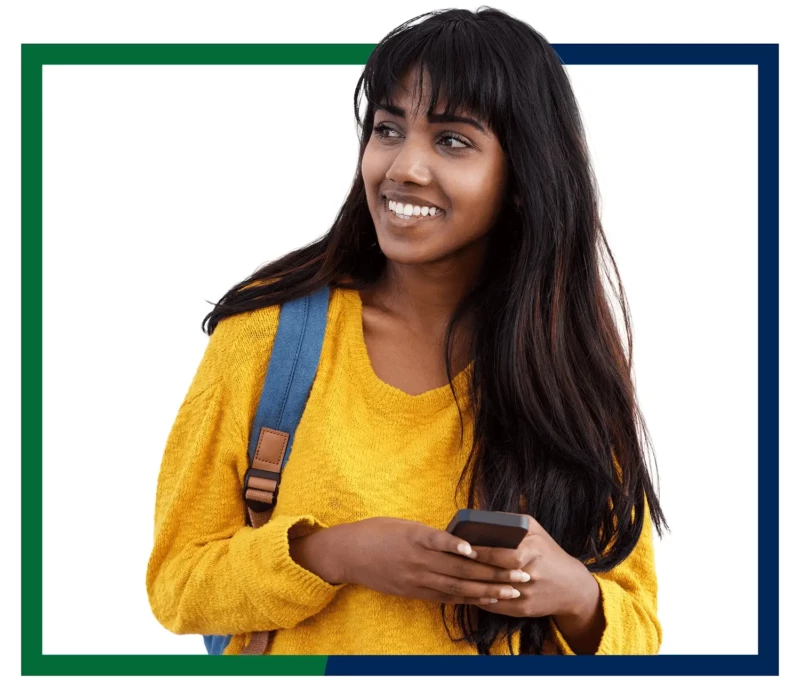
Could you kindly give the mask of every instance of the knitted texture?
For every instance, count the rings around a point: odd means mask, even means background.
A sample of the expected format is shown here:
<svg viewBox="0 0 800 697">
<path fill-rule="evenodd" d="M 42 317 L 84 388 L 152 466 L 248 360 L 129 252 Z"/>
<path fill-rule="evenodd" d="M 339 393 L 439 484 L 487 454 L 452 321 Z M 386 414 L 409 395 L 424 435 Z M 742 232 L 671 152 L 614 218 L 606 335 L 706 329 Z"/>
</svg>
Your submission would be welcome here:
<svg viewBox="0 0 800 697">
<path fill-rule="evenodd" d="M 448 384 L 414 397 L 380 380 L 373 370 L 363 336 L 361 296 L 355 290 L 331 289 L 328 320 L 318 371 L 283 472 L 277 504 L 269 522 L 256 530 L 247 526 L 241 488 L 248 464 L 247 445 L 277 329 L 280 307 L 273 306 L 223 319 L 214 331 L 168 437 L 157 481 L 153 547 L 147 567 L 146 586 L 152 612 L 161 625 L 175 634 L 234 634 L 224 654 L 238 654 L 256 631 L 272 630 L 269 654 L 476 654 L 451 622 L 449 637 L 438 603 L 384 594 L 356 584 L 332 585 L 294 562 L 289 552 L 289 540 L 327 527 L 377 516 L 404 518 L 443 530 L 460 507 L 466 507 L 466 487 L 455 489 L 472 441 L 467 392 L 472 363 L 453 379 L 464 417 L 464 443 L 459 449 L 460 418 Z M 657 654 L 661 641 L 651 524 L 646 507 L 644 531 L 632 555 L 610 572 L 594 575 L 600 587 L 606 624 L 597 654 Z M 574 654 L 551 618 L 546 653 Z M 505 641 L 497 640 L 492 653 L 509 653 Z M 519 636 L 512 636 L 512 649 L 518 652 Z"/>
</svg>

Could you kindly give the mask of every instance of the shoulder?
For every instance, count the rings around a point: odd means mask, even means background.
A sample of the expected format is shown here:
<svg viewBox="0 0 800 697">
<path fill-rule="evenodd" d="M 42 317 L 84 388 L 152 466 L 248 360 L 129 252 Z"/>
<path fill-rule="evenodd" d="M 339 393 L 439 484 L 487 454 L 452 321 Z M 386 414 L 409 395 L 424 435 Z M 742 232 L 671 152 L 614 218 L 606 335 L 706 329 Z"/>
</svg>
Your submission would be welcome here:
<svg viewBox="0 0 800 697">
<path fill-rule="evenodd" d="M 271 305 L 255 310 L 236 314 L 220 320 L 209 340 L 226 346 L 249 345 L 255 342 L 266 342 L 271 343 L 276 335 L 281 313 L 281 305 Z M 330 290 L 328 313 L 329 321 L 341 309 L 342 305 L 348 302 L 353 302 L 352 293 L 349 289 L 336 287 Z"/>
<path fill-rule="evenodd" d="M 236 390 L 241 390 L 246 385 L 259 386 L 263 381 L 276 338 L 281 312 L 281 305 L 272 305 L 232 315 L 219 320 L 210 336 L 200 368 L 202 379 L 198 380 L 198 389 L 218 379 L 227 382 L 229 386 Z M 342 293 L 337 289 L 332 289 L 328 311 L 329 323 L 342 300 Z"/>
<path fill-rule="evenodd" d="M 254 358 L 261 365 L 269 357 L 277 334 L 281 312 L 281 305 L 271 305 L 254 310 L 231 315 L 220 320 L 209 338 L 207 352 L 212 360 L 230 365 L 234 362 L 240 364 Z M 329 324 L 339 312 L 343 304 L 348 301 L 348 293 L 347 289 L 333 288 L 330 294 L 328 310 Z"/>
<path fill-rule="evenodd" d="M 213 345 L 220 350 L 233 351 L 246 348 L 254 342 L 268 342 L 274 339 L 278 326 L 281 308 L 279 304 L 265 307 L 229 316 L 220 320 L 209 337 L 209 346 Z"/>
<path fill-rule="evenodd" d="M 247 377 L 248 373 L 256 372 L 269 354 L 276 334 L 280 312 L 280 306 L 275 305 L 229 316 L 219 320 L 208 340 L 194 378 L 185 398 L 185 403 L 209 391 L 215 385 L 235 385 Z"/>
</svg>

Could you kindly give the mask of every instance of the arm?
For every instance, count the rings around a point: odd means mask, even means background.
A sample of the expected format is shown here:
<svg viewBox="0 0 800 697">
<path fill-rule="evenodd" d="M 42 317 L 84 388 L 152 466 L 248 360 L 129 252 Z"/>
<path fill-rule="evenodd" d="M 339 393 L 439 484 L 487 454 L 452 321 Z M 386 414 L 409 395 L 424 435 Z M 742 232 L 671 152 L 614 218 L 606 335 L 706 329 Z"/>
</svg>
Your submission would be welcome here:
<svg viewBox="0 0 800 697">
<path fill-rule="evenodd" d="M 238 391 L 228 386 L 226 378 L 235 345 L 225 319 L 211 336 L 206 353 L 169 434 L 158 477 L 155 512 L 154 543 L 147 567 L 146 586 L 152 611 L 162 626 L 175 633 L 232 634 L 290 628 L 324 608 L 340 589 L 296 562 L 289 551 L 296 539 L 327 529 L 325 525 L 311 515 L 278 515 L 257 529 L 245 526 L 245 508 L 241 497 L 242 477 L 247 468 L 247 440 L 236 419 Z"/>
<path fill-rule="evenodd" d="M 652 522 L 649 516 L 649 508 L 645 497 L 643 530 L 638 543 L 629 557 L 609 572 L 590 574 L 585 602 L 571 616 L 551 617 L 550 622 L 553 637 L 560 653 L 568 655 L 583 653 L 602 655 L 657 654 L 662 642 L 662 628 L 657 616 L 657 585 L 652 538 Z"/>
<path fill-rule="evenodd" d="M 290 555 L 297 564 L 321 578 L 329 584 L 336 585 L 345 583 L 342 567 L 337 550 L 341 550 L 340 534 L 346 526 L 341 524 L 331 527 L 322 527 L 316 532 L 290 540 Z"/>
</svg>

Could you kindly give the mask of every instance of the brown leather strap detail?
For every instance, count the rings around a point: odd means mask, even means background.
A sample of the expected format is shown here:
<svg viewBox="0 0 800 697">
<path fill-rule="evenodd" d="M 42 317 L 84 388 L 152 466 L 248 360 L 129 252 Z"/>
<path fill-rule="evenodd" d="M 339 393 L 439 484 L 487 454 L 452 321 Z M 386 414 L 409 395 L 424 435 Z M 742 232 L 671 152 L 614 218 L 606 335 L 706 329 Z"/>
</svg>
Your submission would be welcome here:
<svg viewBox="0 0 800 697">
<path fill-rule="evenodd" d="M 251 468 L 280 473 L 282 464 L 289 438 L 288 433 L 262 427 L 254 459 Z M 249 485 L 245 493 L 245 498 L 249 500 L 267 503 L 273 503 L 277 482 L 251 474 L 248 480 Z M 253 632 L 249 642 L 241 651 L 240 655 L 265 655 L 271 634 L 271 631 Z M 248 506 L 247 512 L 252 528 L 259 528 L 271 519 L 273 509 L 263 512 L 255 511 Z"/>
<path fill-rule="evenodd" d="M 248 645 L 244 647 L 240 653 L 240 655 L 265 655 L 271 632 L 267 631 L 265 632 L 256 632 L 252 634 Z"/>
<path fill-rule="evenodd" d="M 262 427 L 254 458 L 251 467 L 255 469 L 265 470 L 271 472 L 280 473 L 282 464 L 289 438 L 289 433 Z M 274 492 L 277 486 L 277 482 L 271 479 L 259 477 L 255 473 L 251 473 L 248 482 L 248 487 L 245 493 L 245 499 L 266 503 L 274 503 L 274 495 L 265 492 Z"/>
<path fill-rule="evenodd" d="M 262 427 L 252 467 L 274 471 L 279 471 L 288 442 L 289 433 Z"/>
<path fill-rule="evenodd" d="M 267 492 L 253 489 L 248 489 L 247 496 L 247 501 L 254 501 L 266 503 L 272 503 L 274 498 L 272 493 Z M 251 482 L 253 478 L 251 475 Z"/>
<path fill-rule="evenodd" d="M 248 507 L 247 511 L 252 528 L 258 528 L 268 522 L 272 514 L 272 509 L 264 512 L 258 512 Z"/>
<path fill-rule="evenodd" d="M 277 486 L 277 482 L 275 480 L 263 478 L 257 475 L 257 471 L 253 471 L 249 479 L 249 487 L 261 490 L 265 492 L 274 492 Z M 255 500 L 261 500 L 260 498 Z"/>
</svg>

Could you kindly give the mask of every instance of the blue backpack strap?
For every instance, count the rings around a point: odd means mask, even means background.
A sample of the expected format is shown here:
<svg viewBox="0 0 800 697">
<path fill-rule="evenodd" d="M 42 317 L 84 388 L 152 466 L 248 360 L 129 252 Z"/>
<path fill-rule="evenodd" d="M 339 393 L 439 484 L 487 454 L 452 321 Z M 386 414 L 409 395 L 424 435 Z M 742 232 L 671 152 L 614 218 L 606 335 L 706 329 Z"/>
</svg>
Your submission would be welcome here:
<svg viewBox="0 0 800 697">
<path fill-rule="evenodd" d="M 251 431 L 248 454 L 251 465 L 245 476 L 243 494 L 253 527 L 258 527 L 269 519 L 278 494 L 282 469 L 291 452 L 295 432 L 307 402 L 317 369 L 326 327 L 330 288 L 326 285 L 314 294 L 285 303 L 281 309 L 278 329 L 260 399 Z"/>
<path fill-rule="evenodd" d="M 222 655 L 222 653 L 229 643 L 232 635 L 204 635 L 203 637 L 207 652 L 210 655 Z"/>
<path fill-rule="evenodd" d="M 250 466 L 244 477 L 243 495 L 251 525 L 258 528 L 268 521 L 276 503 L 283 468 L 290 455 L 296 430 L 306 405 L 317 370 L 326 328 L 330 289 L 326 284 L 313 294 L 284 303 L 281 307 L 279 322 L 261 395 L 252 426 L 248 451 Z M 208 654 L 220 655 L 230 642 L 231 635 L 203 635 Z M 242 654 L 264 654 L 269 637 L 269 632 L 255 632 Z"/>
</svg>

